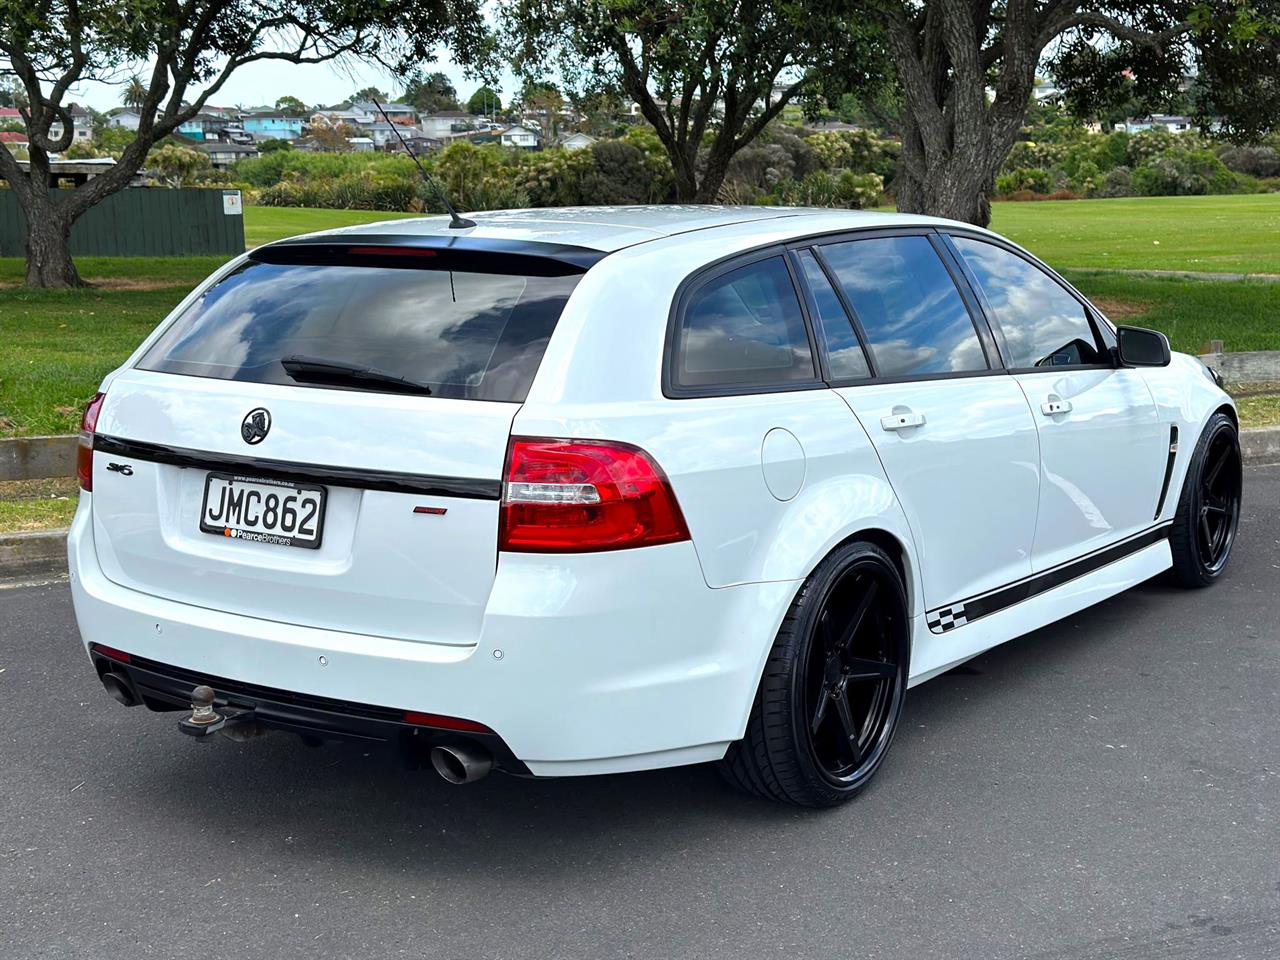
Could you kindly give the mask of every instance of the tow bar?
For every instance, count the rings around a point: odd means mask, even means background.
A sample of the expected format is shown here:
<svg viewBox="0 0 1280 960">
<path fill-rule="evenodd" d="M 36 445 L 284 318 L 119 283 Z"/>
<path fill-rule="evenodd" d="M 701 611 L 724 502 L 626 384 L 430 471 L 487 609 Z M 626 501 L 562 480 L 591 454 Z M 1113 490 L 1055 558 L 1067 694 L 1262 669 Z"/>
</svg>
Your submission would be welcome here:
<svg viewBox="0 0 1280 960">
<path fill-rule="evenodd" d="M 254 710 L 226 706 L 220 711 L 214 707 L 216 692 L 207 685 L 196 686 L 191 695 L 191 714 L 178 722 L 181 733 L 201 739 L 220 732 L 231 740 L 244 741 L 264 734 L 266 730 L 257 720 Z"/>
</svg>

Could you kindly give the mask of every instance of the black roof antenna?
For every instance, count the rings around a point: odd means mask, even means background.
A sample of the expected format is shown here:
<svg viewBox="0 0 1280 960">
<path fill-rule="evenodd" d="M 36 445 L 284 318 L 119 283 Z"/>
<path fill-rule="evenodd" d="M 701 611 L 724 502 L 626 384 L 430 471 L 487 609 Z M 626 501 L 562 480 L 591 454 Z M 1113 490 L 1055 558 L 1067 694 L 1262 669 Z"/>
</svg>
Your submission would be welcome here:
<svg viewBox="0 0 1280 960">
<path fill-rule="evenodd" d="M 417 156 L 408 146 L 398 129 L 397 125 L 393 123 L 383 107 L 376 97 L 371 97 L 371 100 L 389 125 L 405 151 L 415 163 L 422 177 L 434 190 L 450 216 L 449 229 L 463 229 L 476 226 L 475 221 L 461 217 L 456 209 L 452 204 L 442 186 L 433 178 L 429 175 Z"/>
</svg>

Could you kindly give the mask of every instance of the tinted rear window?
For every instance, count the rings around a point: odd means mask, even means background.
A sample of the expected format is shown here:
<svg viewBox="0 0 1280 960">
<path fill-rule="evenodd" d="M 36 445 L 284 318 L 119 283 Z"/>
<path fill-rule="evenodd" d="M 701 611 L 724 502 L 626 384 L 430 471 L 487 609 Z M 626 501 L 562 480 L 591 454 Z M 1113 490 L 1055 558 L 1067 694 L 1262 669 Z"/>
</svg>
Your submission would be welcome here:
<svg viewBox="0 0 1280 960">
<path fill-rule="evenodd" d="M 565 303 L 581 275 L 544 276 L 396 267 L 265 263 L 250 261 L 212 287 L 171 325 L 144 356 L 139 368 L 153 371 L 249 382 L 297 385 L 280 362 L 293 357 L 324 358 L 389 373 L 430 387 L 432 396 L 515 402 L 523 401 Z"/>
</svg>

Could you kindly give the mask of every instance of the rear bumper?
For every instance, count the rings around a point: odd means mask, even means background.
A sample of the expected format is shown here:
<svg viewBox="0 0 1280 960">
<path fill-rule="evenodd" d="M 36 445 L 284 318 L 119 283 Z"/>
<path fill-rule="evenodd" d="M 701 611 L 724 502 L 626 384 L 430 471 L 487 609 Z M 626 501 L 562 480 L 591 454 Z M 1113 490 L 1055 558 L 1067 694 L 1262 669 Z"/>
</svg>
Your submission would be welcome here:
<svg viewBox="0 0 1280 960">
<path fill-rule="evenodd" d="M 764 659 L 796 587 L 793 581 L 708 589 L 690 543 L 582 556 L 502 555 L 476 646 L 459 647 L 303 627 L 166 600 L 114 584 L 103 575 L 94 551 L 90 494 L 83 495 L 68 541 L 73 596 L 82 642 L 112 647 L 177 672 L 183 682 L 202 677 L 395 713 L 418 711 L 470 719 L 492 729 L 516 762 L 535 776 L 578 775 L 646 769 L 717 759 L 743 732 Z"/>
<path fill-rule="evenodd" d="M 402 710 L 306 695 L 204 674 L 130 655 L 125 661 L 114 652 L 108 654 L 95 644 L 88 651 L 99 677 L 108 672 L 124 678 L 131 692 L 140 703 L 155 711 L 188 711 L 194 689 L 202 684 L 212 687 L 216 694 L 215 706 L 252 711 L 256 725 L 318 739 L 392 743 L 401 748 L 406 760 L 425 767 L 430 746 L 468 740 L 485 746 L 499 770 L 516 775 L 530 774 L 496 733 L 470 730 L 462 732 L 406 722 Z"/>
</svg>

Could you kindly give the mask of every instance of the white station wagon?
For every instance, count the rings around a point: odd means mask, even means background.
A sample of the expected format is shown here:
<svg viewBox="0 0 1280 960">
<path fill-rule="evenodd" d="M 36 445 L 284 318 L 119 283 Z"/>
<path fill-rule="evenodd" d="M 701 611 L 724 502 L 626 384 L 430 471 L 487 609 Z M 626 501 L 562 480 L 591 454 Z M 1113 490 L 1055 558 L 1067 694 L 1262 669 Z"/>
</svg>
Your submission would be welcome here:
<svg viewBox="0 0 1280 960">
<path fill-rule="evenodd" d="M 493 212 L 458 230 L 442 217 L 375 224 L 270 243 L 230 262 L 192 293 L 105 383 L 84 414 L 79 471 L 83 492 L 68 543 L 79 629 L 99 678 L 119 702 L 182 712 L 183 731 L 245 738 L 272 728 L 295 732 L 311 745 L 332 737 L 397 742 L 408 760 L 462 783 L 496 769 L 534 777 L 614 773 L 717 760 L 731 783 L 771 799 L 818 807 L 856 795 L 885 761 L 908 687 L 1167 570 L 1185 586 L 1207 586 L 1224 571 L 1238 526 L 1242 477 L 1234 406 L 1210 370 L 1151 331 L 1115 326 L 1053 271 L 1007 240 L 968 225 L 904 215 L 758 208 L 656 207 Z"/>
</svg>

